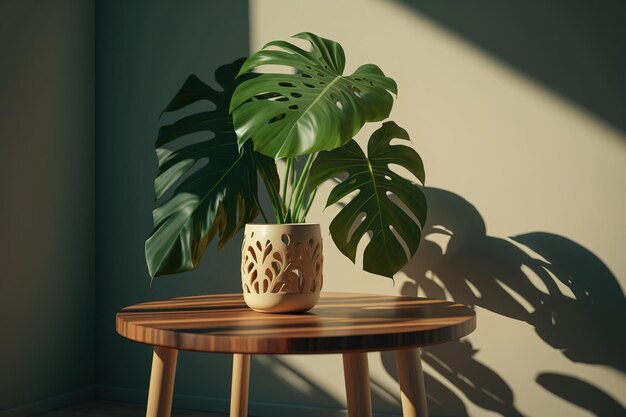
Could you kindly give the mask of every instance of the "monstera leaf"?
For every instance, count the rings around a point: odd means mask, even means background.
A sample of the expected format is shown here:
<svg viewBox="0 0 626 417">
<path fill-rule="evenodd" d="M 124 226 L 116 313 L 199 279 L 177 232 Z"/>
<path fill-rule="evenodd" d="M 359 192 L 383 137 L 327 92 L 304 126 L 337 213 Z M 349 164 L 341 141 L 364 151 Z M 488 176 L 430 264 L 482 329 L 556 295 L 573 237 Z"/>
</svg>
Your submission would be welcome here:
<svg viewBox="0 0 626 417">
<path fill-rule="evenodd" d="M 408 133 L 392 121 L 383 124 L 369 139 L 367 157 L 354 140 L 335 150 L 320 153 L 313 164 L 309 187 L 314 188 L 323 182 L 342 173 L 348 173 L 347 179 L 335 186 L 329 195 L 327 206 L 336 203 L 353 192 L 358 192 L 340 211 L 330 224 L 331 235 L 336 245 L 342 253 L 354 262 L 358 244 L 366 233 L 371 232 L 371 239 L 365 248 L 363 256 L 363 269 L 376 274 L 391 277 L 406 264 L 415 253 L 420 242 L 421 230 L 426 218 L 426 201 L 424 193 L 418 185 L 390 170 L 390 164 L 398 165 L 409 171 L 423 184 L 425 175 L 422 160 L 415 150 L 409 146 L 389 144 L 393 138 L 409 140 Z"/>
<path fill-rule="evenodd" d="M 197 265 L 204 251 L 215 235 L 219 235 L 218 247 L 224 245 L 244 224 L 253 220 L 259 212 L 257 196 L 257 169 L 278 189 L 278 177 L 273 159 L 252 151 L 252 146 L 245 146 L 239 150 L 228 107 L 235 85 L 235 77 L 244 59 L 217 69 L 215 77 L 224 90 L 218 91 L 207 85 L 194 76 L 190 76 L 178 93 L 166 108 L 165 113 L 178 110 L 204 99 L 214 104 L 215 109 L 183 117 L 174 123 L 160 128 L 156 142 L 159 168 L 155 183 L 155 192 L 158 206 L 153 210 L 154 230 L 145 243 L 145 251 L 148 268 L 151 276 L 175 273 L 192 269 Z M 204 131 L 208 136 L 204 140 L 185 145 L 182 141 L 185 135 Z"/>
<path fill-rule="evenodd" d="M 278 65 L 295 68 L 296 74 L 262 74 L 239 85 L 234 94 L 230 105 L 240 146 L 252 138 L 256 151 L 275 158 L 293 157 L 318 151 L 335 149 L 347 143 L 366 122 L 379 121 L 388 117 L 393 103 L 393 98 L 390 92 L 397 93 L 396 83 L 385 75 L 375 64 L 362 65 L 350 76 L 343 75 L 345 64 L 344 51 L 338 43 L 322 38 L 310 33 L 300 33 L 293 37 L 310 41 L 312 51 L 307 51 L 293 44 L 283 41 L 269 42 L 263 49 L 249 57 L 242 67 L 240 73 L 245 73 L 265 65 Z"/>
</svg>

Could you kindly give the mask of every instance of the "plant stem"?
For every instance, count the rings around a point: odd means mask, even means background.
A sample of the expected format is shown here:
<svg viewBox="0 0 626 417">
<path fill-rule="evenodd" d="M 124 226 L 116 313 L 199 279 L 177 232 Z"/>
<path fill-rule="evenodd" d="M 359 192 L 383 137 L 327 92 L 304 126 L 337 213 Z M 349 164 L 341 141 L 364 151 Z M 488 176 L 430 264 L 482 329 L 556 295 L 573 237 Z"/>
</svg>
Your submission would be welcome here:
<svg viewBox="0 0 626 417">
<path fill-rule="evenodd" d="M 295 156 L 293 159 L 293 162 L 291 166 L 291 173 L 290 186 L 292 187 L 294 186 L 296 177 L 297 171 L 296 163 L 297 159 Z"/>
<path fill-rule="evenodd" d="M 295 187 L 297 180 L 298 176 L 297 163 L 296 165 L 297 160 L 297 156 L 293 161 L 291 168 L 290 188 L 291 193 L 290 191 L 289 203 L 291 204 L 292 201 L 294 196 Z M 290 209 L 290 217 L 292 218 L 293 216 L 293 210 Z M 297 220 L 291 218 L 290 222 L 294 222 Z"/>
<path fill-rule="evenodd" d="M 287 188 L 288 183 L 290 178 L 291 165 L 293 164 L 293 158 L 287 158 L 286 160 L 285 175 L 282 192 L 282 196 L 286 196 Z"/>
<path fill-rule="evenodd" d="M 310 193 L 301 220 L 300 218 L 300 222 L 304 222 L 305 221 L 309 211 L 311 207 L 317 191 L 317 187 Z"/>
<path fill-rule="evenodd" d="M 260 170 L 261 176 L 262 178 L 273 208 L 276 220 L 279 224 L 284 222 L 284 217 L 282 211 L 281 201 L 280 196 L 277 189 L 273 185 L 263 170 Z"/>
<path fill-rule="evenodd" d="M 297 220 L 300 212 L 302 208 L 303 201 L 306 190 L 306 186 L 308 185 L 308 180 L 311 166 L 317 154 L 317 152 L 309 154 L 301 173 L 295 186 L 292 196 L 292 208 L 293 218 Z"/>
<path fill-rule="evenodd" d="M 286 163 L 285 173 L 283 186 L 282 191 L 282 204 L 283 202 L 282 208 L 284 216 L 286 217 L 289 205 L 288 201 L 287 196 L 288 183 L 290 179 L 290 173 L 294 164 L 294 158 L 287 158 Z M 295 172 L 292 174 L 295 175 Z"/>
</svg>

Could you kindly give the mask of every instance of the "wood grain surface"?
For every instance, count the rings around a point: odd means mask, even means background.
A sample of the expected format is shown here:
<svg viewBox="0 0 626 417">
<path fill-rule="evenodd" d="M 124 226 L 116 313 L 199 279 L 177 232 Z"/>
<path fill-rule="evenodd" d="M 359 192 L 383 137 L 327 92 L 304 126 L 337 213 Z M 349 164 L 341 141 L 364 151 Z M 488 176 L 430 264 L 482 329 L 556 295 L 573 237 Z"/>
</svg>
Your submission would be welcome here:
<svg viewBox="0 0 626 417">
<path fill-rule="evenodd" d="M 442 343 L 460 338 L 472 332 L 476 326 L 475 312 L 466 306 L 446 301 L 433 299 L 365 294 L 340 293 L 323 292 L 320 301 L 314 309 L 304 314 L 265 314 L 252 311 L 245 304 L 241 294 L 224 294 L 176 298 L 139 304 L 125 308 L 116 315 L 116 329 L 119 334 L 131 340 L 148 344 L 186 350 L 211 352 L 280 354 L 291 353 L 306 354 L 375 351 L 414 347 Z"/>
</svg>

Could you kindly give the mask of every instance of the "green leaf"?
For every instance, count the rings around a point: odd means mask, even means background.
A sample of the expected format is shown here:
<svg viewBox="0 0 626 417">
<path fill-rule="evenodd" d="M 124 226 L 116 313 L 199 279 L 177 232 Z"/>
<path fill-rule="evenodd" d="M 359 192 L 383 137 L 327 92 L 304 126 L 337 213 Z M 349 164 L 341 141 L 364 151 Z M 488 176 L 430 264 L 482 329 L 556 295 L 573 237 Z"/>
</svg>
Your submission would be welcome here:
<svg viewBox="0 0 626 417">
<path fill-rule="evenodd" d="M 182 109 L 200 100 L 206 100 L 216 105 L 214 110 L 201 112 L 183 117 L 172 124 L 161 127 L 156 143 L 159 168 L 155 183 L 157 206 L 153 211 L 154 229 L 145 244 L 146 260 L 151 277 L 189 270 L 196 267 L 207 246 L 215 236 L 219 236 L 218 247 L 224 246 L 247 222 L 252 221 L 259 213 L 257 194 L 257 169 L 262 170 L 272 183 L 279 180 L 273 160 L 252 150 L 252 146 L 247 145 L 239 149 L 228 108 L 229 102 L 236 85 L 235 77 L 244 59 L 228 65 L 219 67 L 215 75 L 216 81 L 223 87 L 222 91 L 215 90 L 194 76 L 190 76 L 178 93 L 166 108 L 166 112 Z M 185 135 L 204 131 L 205 139 L 189 144 L 183 143 Z"/>
<path fill-rule="evenodd" d="M 364 235 L 371 231 L 371 239 L 365 248 L 363 256 L 363 270 L 392 278 L 414 255 L 419 245 L 422 227 L 425 223 L 427 210 L 425 195 L 419 186 L 391 170 L 390 165 L 398 165 L 406 169 L 423 184 L 425 179 L 423 164 L 419 155 L 412 147 L 401 145 L 390 145 L 393 138 L 409 140 L 408 132 L 391 121 L 383 124 L 369 139 L 367 157 L 353 139 L 341 148 L 319 154 L 312 167 L 309 188 L 314 189 L 322 183 L 343 173 L 347 174 L 347 178 L 334 187 L 329 196 L 327 206 L 334 204 L 351 194 L 357 192 L 340 211 L 330 224 L 331 235 L 338 249 L 355 263 L 357 247 Z"/>
<path fill-rule="evenodd" d="M 362 65 L 350 76 L 343 75 L 345 60 L 343 49 L 338 43 L 309 33 L 300 33 L 293 37 L 309 41 L 312 47 L 310 52 L 284 41 L 269 42 L 263 49 L 249 57 L 242 67 L 240 73 L 245 73 L 265 65 L 278 65 L 294 68 L 297 74 L 262 74 L 239 85 L 234 93 L 231 103 L 234 123 L 240 146 L 250 139 L 254 142 L 255 150 L 276 159 L 303 155 L 318 151 L 335 149 L 347 143 L 361 128 L 366 122 L 379 121 L 388 117 L 393 104 L 393 98 L 390 92 L 397 93 L 396 82 L 386 76 L 375 64 Z"/>
</svg>

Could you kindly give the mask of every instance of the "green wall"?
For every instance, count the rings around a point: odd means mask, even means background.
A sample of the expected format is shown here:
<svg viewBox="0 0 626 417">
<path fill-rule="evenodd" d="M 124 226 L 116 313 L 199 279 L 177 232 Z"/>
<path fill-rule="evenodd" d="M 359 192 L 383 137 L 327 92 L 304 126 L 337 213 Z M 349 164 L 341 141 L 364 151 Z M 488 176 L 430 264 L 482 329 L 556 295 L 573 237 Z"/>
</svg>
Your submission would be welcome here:
<svg viewBox="0 0 626 417">
<path fill-rule="evenodd" d="M 2 143 L 2 162 L 0 166 L 0 231 L 0 322 L 0 416 L 22 416 L 92 396 L 94 376 L 94 117 L 94 1 L 75 0 L 35 1 L 15 0 L 0 2 L 0 52 L 2 56 L 0 67 L 0 136 Z"/>
<path fill-rule="evenodd" d="M 97 54 L 97 172 L 96 176 L 97 200 L 97 259 L 96 272 L 97 294 L 97 393 L 101 397 L 144 401 L 148 384 L 151 353 L 151 348 L 125 340 L 115 333 L 114 314 L 122 307 L 142 301 L 191 294 L 236 291 L 241 287 L 238 281 L 238 243 L 234 242 L 219 253 L 212 247 L 208 250 L 199 269 L 181 276 L 158 278 L 151 287 L 143 252 L 144 241 L 152 229 L 151 211 L 153 204 L 152 182 L 157 168 L 154 147 L 161 112 L 191 72 L 211 83 L 216 67 L 248 54 L 248 17 L 246 1 L 217 2 L 199 1 L 98 1 L 96 10 Z M 229 385 L 223 382 L 230 371 L 230 358 L 226 356 L 183 353 L 179 359 L 176 393 L 187 398 L 204 397 L 228 398 Z M 218 407 L 226 407 L 219 400 Z M 187 400 L 186 406 L 194 405 Z"/>
</svg>

